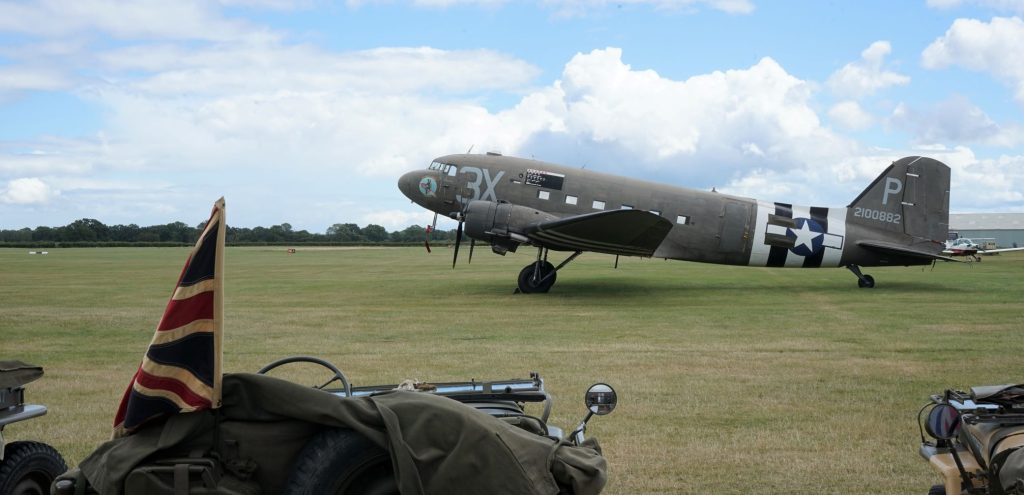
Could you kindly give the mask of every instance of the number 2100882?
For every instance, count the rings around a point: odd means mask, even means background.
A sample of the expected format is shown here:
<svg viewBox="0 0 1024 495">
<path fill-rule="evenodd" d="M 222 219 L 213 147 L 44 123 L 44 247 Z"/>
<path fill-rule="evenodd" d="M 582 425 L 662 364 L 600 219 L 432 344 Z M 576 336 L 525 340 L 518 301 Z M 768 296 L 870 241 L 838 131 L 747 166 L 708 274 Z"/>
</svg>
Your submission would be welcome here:
<svg viewBox="0 0 1024 495">
<path fill-rule="evenodd" d="M 860 207 L 854 207 L 854 217 L 881 221 L 887 223 L 900 224 L 902 216 L 899 214 L 866 208 Z"/>
</svg>

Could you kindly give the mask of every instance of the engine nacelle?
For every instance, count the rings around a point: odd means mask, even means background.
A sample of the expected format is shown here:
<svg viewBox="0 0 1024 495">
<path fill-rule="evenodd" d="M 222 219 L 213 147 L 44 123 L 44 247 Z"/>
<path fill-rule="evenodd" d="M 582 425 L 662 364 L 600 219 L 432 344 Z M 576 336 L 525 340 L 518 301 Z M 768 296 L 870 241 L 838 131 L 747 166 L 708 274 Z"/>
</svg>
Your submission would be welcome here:
<svg viewBox="0 0 1024 495">
<path fill-rule="evenodd" d="M 475 200 L 468 204 L 464 214 L 465 233 L 471 237 L 490 243 L 494 252 L 503 255 L 508 251 L 514 252 L 519 244 L 529 241 L 524 234 L 526 227 L 540 223 L 557 219 L 558 217 L 535 209 L 503 202 L 495 202 Z"/>
</svg>

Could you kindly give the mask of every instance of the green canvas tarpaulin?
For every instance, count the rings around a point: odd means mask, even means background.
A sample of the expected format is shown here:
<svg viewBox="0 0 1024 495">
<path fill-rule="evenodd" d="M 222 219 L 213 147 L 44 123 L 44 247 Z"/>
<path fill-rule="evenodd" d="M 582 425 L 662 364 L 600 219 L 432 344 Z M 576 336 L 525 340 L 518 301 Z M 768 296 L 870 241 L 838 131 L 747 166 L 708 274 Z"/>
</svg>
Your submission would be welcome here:
<svg viewBox="0 0 1024 495">
<path fill-rule="evenodd" d="M 10 361 L 0 361 L 0 388 L 14 388 L 22 386 L 31 382 L 39 378 L 43 375 L 43 371 L 42 367 L 24 363 L 20 361 L 8 360 Z"/>
<path fill-rule="evenodd" d="M 247 374 L 227 374 L 223 381 L 223 407 L 218 410 L 176 415 L 161 424 L 149 426 L 130 436 L 105 442 L 80 464 L 80 469 L 95 490 L 104 495 L 121 495 L 127 474 L 143 461 L 157 457 L 230 445 L 240 457 L 253 460 L 258 466 L 255 476 L 267 494 L 278 493 L 287 478 L 295 455 L 309 438 L 324 428 L 339 427 L 352 429 L 389 451 L 400 491 L 403 495 L 478 493 L 527 494 L 555 494 L 561 491 L 583 495 L 600 493 L 606 481 L 606 464 L 595 443 L 579 447 L 536 435 L 450 399 L 426 393 L 396 391 L 369 397 L 344 398 L 267 376 Z"/>
</svg>

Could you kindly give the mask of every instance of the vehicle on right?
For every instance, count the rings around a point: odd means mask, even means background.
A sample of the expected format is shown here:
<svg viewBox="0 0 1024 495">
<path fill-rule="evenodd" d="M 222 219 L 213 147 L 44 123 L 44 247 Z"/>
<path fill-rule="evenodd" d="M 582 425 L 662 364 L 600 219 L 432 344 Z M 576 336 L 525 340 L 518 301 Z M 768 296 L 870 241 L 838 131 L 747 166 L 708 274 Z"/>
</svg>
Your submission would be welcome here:
<svg viewBox="0 0 1024 495">
<path fill-rule="evenodd" d="M 918 424 L 921 430 L 921 446 L 919 452 L 940 477 L 942 483 L 930 487 L 929 495 L 953 494 L 1024 495 L 1024 384 L 971 387 L 970 391 L 950 390 L 931 396 L 929 401 L 918 413 Z"/>
</svg>

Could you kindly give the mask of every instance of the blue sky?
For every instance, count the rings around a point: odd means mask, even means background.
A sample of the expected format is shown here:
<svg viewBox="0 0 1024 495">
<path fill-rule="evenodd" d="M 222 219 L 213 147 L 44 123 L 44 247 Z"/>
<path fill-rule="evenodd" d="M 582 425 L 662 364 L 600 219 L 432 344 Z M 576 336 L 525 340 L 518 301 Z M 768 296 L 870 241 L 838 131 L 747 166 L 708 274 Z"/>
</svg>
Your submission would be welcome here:
<svg viewBox="0 0 1024 495">
<path fill-rule="evenodd" d="M 212 200 L 225 195 L 234 226 L 289 224 L 321 233 L 334 222 L 379 223 L 390 229 L 429 222 L 431 214 L 410 204 L 394 186 L 398 176 L 445 154 L 489 150 L 764 199 L 828 206 L 844 206 L 893 159 L 916 153 L 934 157 L 953 167 L 952 211 L 1024 212 L 1024 0 L 929 0 L 898 2 L 770 2 L 754 0 L 543 0 L 287 1 L 283 0 L 0 1 L 0 229 L 63 225 L 79 218 L 144 225 L 204 219 Z"/>
</svg>

